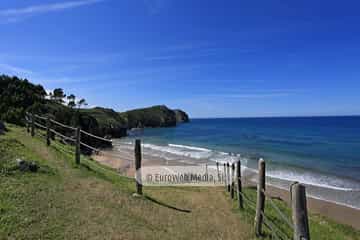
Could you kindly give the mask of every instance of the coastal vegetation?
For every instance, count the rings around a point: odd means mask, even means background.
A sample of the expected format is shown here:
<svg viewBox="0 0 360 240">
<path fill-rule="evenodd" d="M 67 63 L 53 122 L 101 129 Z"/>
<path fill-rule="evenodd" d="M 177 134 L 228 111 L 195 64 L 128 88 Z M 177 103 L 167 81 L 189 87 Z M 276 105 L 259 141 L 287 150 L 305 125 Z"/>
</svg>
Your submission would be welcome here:
<svg viewBox="0 0 360 240">
<path fill-rule="evenodd" d="M 163 105 L 159 106 L 155 106 L 147 108 L 137 109 L 121 113 L 120 112 L 120 116 L 126 121 L 128 128 L 149 127 L 168 127 L 175 126 L 179 122 L 188 122 L 188 117 L 186 113 L 178 110 L 172 110 Z M 182 120 L 186 118 L 186 121 Z"/>
<path fill-rule="evenodd" d="M 82 108 L 88 104 L 84 98 L 79 99 L 73 94 L 67 95 L 62 88 L 57 88 L 48 94 L 43 86 L 33 84 L 26 79 L 21 79 L 17 77 L 11 77 L 4 75 L 0 75 L 0 120 L 24 126 L 25 124 L 25 112 L 30 112 L 44 116 L 48 116 L 57 121 L 68 125 L 81 127 L 85 131 L 104 137 L 107 136 L 115 138 L 126 136 L 128 129 L 139 127 L 167 127 L 174 126 L 178 123 L 190 121 L 188 115 L 184 112 L 180 110 L 172 110 L 164 106 L 156 106 L 123 112 L 119 113 L 114 110 L 100 107 L 90 108 Z M 61 132 L 67 136 L 71 133 Z M 97 142 L 92 142 L 93 145 L 97 145 Z"/>
<path fill-rule="evenodd" d="M 253 230 L 253 213 L 250 207 L 245 204 L 245 211 L 238 211 L 236 201 L 232 202 L 222 187 L 145 187 L 144 192 L 144 197 L 138 198 L 131 196 L 135 190 L 135 184 L 133 180 L 119 175 L 115 170 L 99 164 L 88 157 L 82 156 L 81 165 L 75 165 L 71 147 L 54 140 L 48 148 L 43 138 L 33 137 L 26 133 L 26 129 L 15 125 L 7 124 L 8 131 L 0 137 L 0 239 L 101 239 L 105 238 L 129 239 L 256 239 Z M 312 239 L 360 239 L 360 233 L 350 227 L 336 223 L 318 215 L 310 214 L 310 227 Z M 29 161 L 36 162 L 40 169 L 36 173 L 20 171 L 17 167 L 17 158 Z M 285 231 L 291 235 L 291 231 L 282 225 L 275 212 L 268 206 L 267 215 Z M 290 210 L 284 202 L 274 199 L 275 204 L 285 213 L 290 214 Z M 253 201 L 256 197 L 256 191 L 251 188 L 244 188 L 245 193 Z M 270 239 L 269 231 L 264 239 Z"/>
</svg>

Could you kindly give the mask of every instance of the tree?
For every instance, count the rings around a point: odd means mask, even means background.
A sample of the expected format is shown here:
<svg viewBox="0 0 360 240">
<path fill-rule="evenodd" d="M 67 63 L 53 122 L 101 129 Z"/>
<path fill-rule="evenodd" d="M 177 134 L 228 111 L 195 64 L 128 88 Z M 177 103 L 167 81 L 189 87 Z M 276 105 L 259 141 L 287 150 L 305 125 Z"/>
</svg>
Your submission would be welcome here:
<svg viewBox="0 0 360 240">
<path fill-rule="evenodd" d="M 21 79 L 17 77 L 11 77 L 4 75 L 0 75 L 0 119 L 7 122 L 21 125 L 24 124 L 24 119 L 25 111 L 28 111 L 29 107 L 37 103 L 44 103 L 45 101 L 46 92 L 43 87 L 39 85 L 35 85 L 31 83 L 26 79 Z"/>
<path fill-rule="evenodd" d="M 76 105 L 76 98 L 74 94 L 69 94 L 71 95 L 67 96 L 68 101 L 68 105 L 72 110 Z"/>
<path fill-rule="evenodd" d="M 62 88 L 58 88 L 54 89 L 52 94 L 50 94 L 51 99 L 59 103 L 64 103 L 64 100 L 62 100 L 66 97 L 66 93 L 65 95 L 64 92 Z"/>
<path fill-rule="evenodd" d="M 81 106 L 85 106 L 89 105 L 87 104 L 85 99 L 84 98 L 80 99 L 77 103 L 78 107 L 79 110 L 81 107 Z"/>
</svg>

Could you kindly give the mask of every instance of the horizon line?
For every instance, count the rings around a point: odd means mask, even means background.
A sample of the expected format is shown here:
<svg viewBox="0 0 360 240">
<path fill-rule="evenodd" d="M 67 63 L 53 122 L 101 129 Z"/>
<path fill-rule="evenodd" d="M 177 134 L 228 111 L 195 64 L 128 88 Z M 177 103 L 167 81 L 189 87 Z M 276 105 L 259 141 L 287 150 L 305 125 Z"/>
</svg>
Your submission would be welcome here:
<svg viewBox="0 0 360 240">
<path fill-rule="evenodd" d="M 345 114 L 341 115 L 305 115 L 287 116 L 251 116 L 233 117 L 195 117 L 191 118 L 190 116 L 190 120 L 193 119 L 230 119 L 249 118 L 312 118 L 331 117 L 360 117 L 360 114 Z"/>
</svg>

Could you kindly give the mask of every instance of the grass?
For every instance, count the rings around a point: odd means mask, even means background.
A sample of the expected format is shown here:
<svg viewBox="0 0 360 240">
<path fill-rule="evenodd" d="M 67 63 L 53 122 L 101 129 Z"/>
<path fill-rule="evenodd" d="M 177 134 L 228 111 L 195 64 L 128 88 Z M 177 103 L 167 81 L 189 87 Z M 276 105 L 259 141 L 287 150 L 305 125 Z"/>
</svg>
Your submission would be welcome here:
<svg viewBox="0 0 360 240">
<path fill-rule="evenodd" d="M 145 196 L 140 198 L 131 196 L 135 191 L 135 185 L 132 179 L 119 176 L 115 171 L 86 157 L 82 157 L 80 166 L 75 165 L 71 147 L 65 146 L 57 142 L 52 142 L 51 147 L 46 147 L 44 140 L 39 137 L 30 137 L 23 128 L 8 125 L 9 132 L 0 137 L 0 239 L 255 239 L 253 232 L 254 213 L 246 203 L 244 211 L 237 210 L 236 201 L 232 202 L 222 188 L 176 187 L 145 187 Z M 317 215 L 311 215 L 310 220 L 312 239 L 359 239 L 360 233 L 349 227 L 335 223 Z M 16 169 L 16 158 L 34 161 L 41 167 L 38 173 L 24 173 Z M 282 224 L 270 206 L 266 205 L 266 214 L 284 231 L 291 237 L 291 231 Z M 283 202 L 274 200 L 277 206 L 290 216 L 289 210 Z M 256 192 L 252 189 L 245 189 L 245 194 L 254 201 Z M 270 238 L 268 230 L 265 238 Z"/>
<path fill-rule="evenodd" d="M 80 166 L 75 166 L 72 154 L 68 153 L 71 149 L 59 143 L 53 143 L 51 147 L 46 147 L 45 142 L 39 137 L 31 138 L 24 129 L 8 125 L 9 132 L 5 135 L 0 137 L 0 159 L 2 171 L 0 177 L 0 239 L 161 239 L 227 239 L 231 238 L 244 239 L 251 239 L 253 236 L 250 224 L 242 223 L 239 215 L 232 212 L 232 207 L 224 197 L 222 190 L 201 188 L 145 188 L 146 197 L 136 198 L 132 196 L 135 184 L 133 180 L 120 176 L 114 171 L 93 161 L 86 157 L 82 157 Z M 37 162 L 40 167 L 39 173 L 24 173 L 14 169 L 16 157 Z"/>
<path fill-rule="evenodd" d="M 360 239 L 360 232 L 349 226 L 337 223 L 327 218 L 323 217 L 318 214 L 309 214 L 310 237 L 313 239 L 335 240 L 342 239 L 346 240 L 353 239 Z M 293 232 L 289 225 L 284 222 L 278 214 L 274 207 L 270 204 L 271 200 L 289 221 L 291 224 L 291 211 L 285 202 L 278 199 L 273 199 L 269 200 L 268 197 L 265 202 L 265 215 L 271 223 L 270 224 L 276 227 L 279 232 L 277 235 L 283 238 L 292 239 Z M 244 199 L 244 210 L 238 210 L 236 201 L 233 202 L 234 211 L 240 214 L 245 221 L 249 223 L 253 223 L 255 214 L 254 205 L 251 203 L 256 203 L 256 188 L 245 188 L 244 193 L 250 201 Z M 271 233 L 268 227 L 264 226 L 263 228 L 264 232 L 264 238 L 271 239 Z"/>
<path fill-rule="evenodd" d="M 126 120 L 121 117 L 120 114 L 111 109 L 96 107 L 97 108 L 85 109 L 81 109 L 80 112 L 88 114 L 96 119 L 100 126 L 121 126 L 125 127 L 126 125 Z"/>
</svg>

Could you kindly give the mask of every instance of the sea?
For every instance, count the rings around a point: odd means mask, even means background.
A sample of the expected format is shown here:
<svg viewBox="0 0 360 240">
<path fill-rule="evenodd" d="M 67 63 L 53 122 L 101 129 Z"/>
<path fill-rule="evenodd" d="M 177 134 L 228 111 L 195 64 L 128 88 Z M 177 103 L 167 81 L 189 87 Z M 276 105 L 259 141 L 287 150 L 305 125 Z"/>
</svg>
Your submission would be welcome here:
<svg viewBox="0 0 360 240">
<path fill-rule="evenodd" d="M 345 116 L 343 117 L 284 117 L 193 119 L 188 123 L 180 124 L 176 127 L 164 128 L 147 128 L 137 133 L 132 134 L 128 137 L 116 140 L 121 145 L 128 146 L 131 151 L 134 138 L 142 138 L 143 152 L 149 156 L 162 158 L 168 161 L 177 160 L 220 162 L 234 161 L 240 159 L 243 167 L 242 171 L 257 171 L 258 161 L 262 157 L 266 163 L 266 169 L 267 183 L 287 190 L 292 182 L 297 181 L 306 185 L 307 195 L 313 197 L 360 209 L 360 116 Z"/>
</svg>

